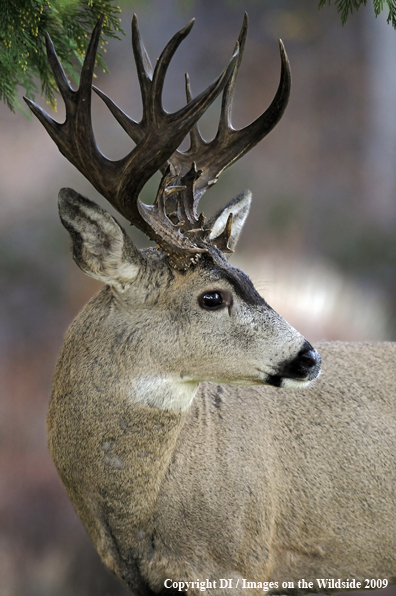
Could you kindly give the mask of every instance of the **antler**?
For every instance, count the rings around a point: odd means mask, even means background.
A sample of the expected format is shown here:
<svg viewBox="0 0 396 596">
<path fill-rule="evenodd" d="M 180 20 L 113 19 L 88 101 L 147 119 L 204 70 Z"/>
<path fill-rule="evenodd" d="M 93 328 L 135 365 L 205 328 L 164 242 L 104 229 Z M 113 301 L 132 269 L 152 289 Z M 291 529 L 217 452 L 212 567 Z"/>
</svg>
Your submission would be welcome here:
<svg viewBox="0 0 396 596">
<path fill-rule="evenodd" d="M 188 78 L 186 82 L 187 105 L 174 113 L 166 113 L 162 106 L 162 92 L 166 73 L 175 51 L 191 30 L 194 20 L 175 35 L 166 46 L 153 70 L 139 31 L 135 14 L 132 23 L 132 44 L 142 96 L 143 116 L 139 123 L 132 120 L 102 92 L 94 88 L 127 133 L 136 143 L 136 147 L 125 157 L 117 161 L 108 160 L 96 145 L 91 118 L 91 92 L 94 64 L 103 18 L 99 20 L 93 31 L 82 69 L 79 89 L 75 92 L 69 84 L 49 36 L 46 37 L 48 59 L 66 107 L 66 118 L 63 124 L 57 123 L 32 101 L 25 99 L 30 108 L 44 126 L 63 154 L 119 212 L 156 242 L 168 255 L 173 266 L 184 270 L 195 259 L 190 256 L 209 251 L 208 237 L 210 230 L 204 229 L 204 215 L 197 216 L 197 204 L 200 197 L 217 179 L 220 173 L 261 140 L 279 121 L 287 104 L 290 90 L 290 72 L 284 48 L 281 43 L 282 73 L 277 94 L 266 112 L 246 128 L 237 131 L 232 128 L 230 117 L 232 99 L 247 33 L 247 19 L 246 15 L 231 61 L 218 79 L 196 98 L 192 99 Z M 209 144 L 201 138 L 197 125 L 199 118 L 224 89 L 219 128 L 216 136 Z M 154 205 L 145 205 L 137 197 L 145 184 L 159 168 L 164 173 Z M 222 238 L 211 241 L 226 252 L 231 225 L 229 220 Z M 191 140 L 190 149 L 183 153 L 176 149 L 189 132 Z M 175 209 L 170 213 L 169 205 Z"/>
<path fill-rule="evenodd" d="M 138 195 L 146 182 L 164 163 L 180 144 L 192 127 L 223 89 L 232 72 L 237 56 L 237 51 L 221 76 L 191 103 L 171 115 L 163 111 L 161 99 L 165 75 L 171 59 L 177 48 L 193 27 L 193 20 L 172 38 L 160 56 L 153 74 L 146 52 L 140 41 L 136 17 L 134 17 L 134 49 L 142 91 L 144 112 L 141 124 L 134 123 L 140 134 L 135 148 L 124 158 L 115 162 L 108 159 L 101 153 L 96 144 L 91 121 L 91 92 L 94 64 L 103 18 L 101 17 L 94 29 L 82 69 L 79 89 L 75 92 L 70 86 L 48 35 L 46 36 L 48 59 L 66 107 L 66 121 L 62 124 L 57 123 L 32 101 L 25 99 L 30 108 L 44 126 L 62 153 L 94 186 L 121 213 L 154 240 L 160 242 L 162 237 L 157 237 L 157 232 L 149 227 L 139 211 Z"/>
</svg>

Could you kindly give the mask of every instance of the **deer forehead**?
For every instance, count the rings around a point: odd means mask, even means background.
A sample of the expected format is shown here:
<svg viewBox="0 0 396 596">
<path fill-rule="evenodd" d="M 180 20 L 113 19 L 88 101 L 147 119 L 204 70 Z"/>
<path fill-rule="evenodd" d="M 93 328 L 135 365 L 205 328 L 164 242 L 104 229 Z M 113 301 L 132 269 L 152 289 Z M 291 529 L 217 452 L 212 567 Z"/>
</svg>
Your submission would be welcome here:
<svg viewBox="0 0 396 596">
<path fill-rule="evenodd" d="M 145 299 L 146 304 L 152 301 L 159 303 L 166 301 L 171 297 L 177 302 L 179 301 L 183 303 L 187 300 L 195 299 L 204 291 L 212 291 L 226 289 L 232 293 L 235 300 L 239 300 L 249 306 L 257 306 L 270 308 L 263 298 L 257 291 L 250 279 L 243 271 L 226 263 L 219 265 L 208 259 L 204 259 L 195 267 L 183 272 L 170 270 L 165 261 L 159 262 L 155 256 L 155 267 L 147 269 L 145 284 L 147 291 Z"/>
</svg>

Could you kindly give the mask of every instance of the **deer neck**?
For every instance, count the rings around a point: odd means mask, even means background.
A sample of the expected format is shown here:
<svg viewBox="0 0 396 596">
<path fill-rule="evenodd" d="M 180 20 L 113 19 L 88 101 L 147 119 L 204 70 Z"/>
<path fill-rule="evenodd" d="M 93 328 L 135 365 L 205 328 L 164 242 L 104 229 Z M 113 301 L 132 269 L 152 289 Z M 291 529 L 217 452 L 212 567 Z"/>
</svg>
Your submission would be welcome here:
<svg viewBox="0 0 396 596">
<path fill-rule="evenodd" d="M 101 343 L 108 342 L 108 351 L 116 356 L 111 365 L 114 369 L 114 378 L 118 379 L 122 390 L 133 404 L 156 408 L 161 411 L 182 412 L 188 410 L 198 390 L 199 382 L 180 372 L 171 371 L 173 363 L 168 358 L 161 356 L 161 346 L 156 352 L 147 341 L 147 333 L 145 319 L 148 315 L 146 307 L 142 310 L 128 310 L 120 296 L 107 288 L 103 290 L 103 299 L 97 301 L 93 300 L 89 315 L 94 321 L 102 317 L 103 307 L 110 307 L 104 316 Z M 161 268 L 140 288 L 135 291 L 141 292 L 138 301 L 143 304 L 155 302 L 159 297 L 159 289 L 165 282 L 168 271 Z M 117 332 L 113 332 L 114 326 L 118 327 Z"/>
</svg>

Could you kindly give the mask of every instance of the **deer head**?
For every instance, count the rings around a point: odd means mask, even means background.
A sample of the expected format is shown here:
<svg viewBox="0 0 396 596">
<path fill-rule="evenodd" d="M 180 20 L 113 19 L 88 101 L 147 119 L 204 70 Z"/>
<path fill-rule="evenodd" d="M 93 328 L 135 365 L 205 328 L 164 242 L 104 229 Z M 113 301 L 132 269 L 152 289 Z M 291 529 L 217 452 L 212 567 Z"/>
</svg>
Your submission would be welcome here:
<svg viewBox="0 0 396 596">
<path fill-rule="evenodd" d="M 140 122 L 133 121 L 102 92 L 93 88 L 137 146 L 126 156 L 116 162 L 106 158 L 96 145 L 91 120 L 92 79 L 102 20 L 95 26 L 83 65 L 79 87 L 75 92 L 69 84 L 48 35 L 47 40 L 48 58 L 66 107 L 66 118 L 63 124 L 57 123 L 35 104 L 26 99 L 30 108 L 44 126 L 63 154 L 121 214 L 157 244 L 157 249 L 138 251 L 114 219 L 96 205 L 71 190 L 60 191 L 60 216 L 73 239 L 74 259 L 83 271 L 111 286 L 113 293 L 130 309 L 153 307 L 150 312 L 153 334 L 162 329 L 156 364 L 169 373 L 174 366 L 178 375 L 195 383 L 202 380 L 283 384 L 294 381 L 305 384 L 318 375 L 321 360 L 309 344 L 264 302 L 256 291 L 247 276 L 227 263 L 226 255 L 233 251 L 250 206 L 250 191 L 242 193 L 209 221 L 197 209 L 199 199 L 205 191 L 214 185 L 222 171 L 240 158 L 272 130 L 281 117 L 288 102 L 291 81 L 289 65 L 282 41 L 280 47 L 282 67 L 279 88 L 269 108 L 250 125 L 237 131 L 231 125 L 231 107 L 235 84 L 247 36 L 247 20 L 246 16 L 230 62 L 216 81 L 196 97 L 192 98 L 189 80 L 186 76 L 186 105 L 175 113 L 164 112 L 161 99 L 166 71 L 176 49 L 192 28 L 193 21 L 170 40 L 153 70 L 134 16 L 132 23 L 132 42 L 142 96 L 143 114 Z M 223 93 L 218 133 L 210 143 L 201 138 L 197 122 L 219 93 Z M 165 304 L 179 314 L 173 324 L 173 329 L 184 324 L 184 346 L 178 364 L 173 344 L 165 348 L 172 326 L 168 328 L 162 308 Z M 139 194 L 145 184 L 159 169 L 163 174 L 154 205 L 145 205 L 139 199 Z M 240 303 L 238 324 L 239 331 L 218 321 L 218 330 L 204 318 L 208 312 L 232 315 L 237 310 L 236 295 Z M 242 342 L 252 355 L 248 373 L 243 365 L 234 366 Z M 186 354 L 201 353 L 199 367 L 186 363 Z M 191 141 L 189 149 L 183 152 L 177 148 L 188 133 Z M 141 371 L 152 358 L 141 357 L 135 367 Z M 218 359 L 214 365 L 212 343 L 217 334 Z M 233 348 L 230 335 L 240 333 Z M 187 308 L 189 323 L 182 323 Z M 192 318 L 197 322 L 188 331 Z"/>
</svg>

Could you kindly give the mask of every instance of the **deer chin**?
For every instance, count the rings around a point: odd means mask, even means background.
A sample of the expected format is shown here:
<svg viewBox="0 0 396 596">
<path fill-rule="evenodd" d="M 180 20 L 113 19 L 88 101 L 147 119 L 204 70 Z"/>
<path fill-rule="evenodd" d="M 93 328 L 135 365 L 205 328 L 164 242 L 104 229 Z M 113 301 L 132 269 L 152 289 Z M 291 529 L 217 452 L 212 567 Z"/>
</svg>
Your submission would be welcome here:
<svg viewBox="0 0 396 596">
<path fill-rule="evenodd" d="M 283 378 L 281 381 L 280 387 L 282 388 L 291 389 L 304 389 L 310 386 L 316 379 L 309 379 L 305 380 L 297 379 Z"/>
</svg>

